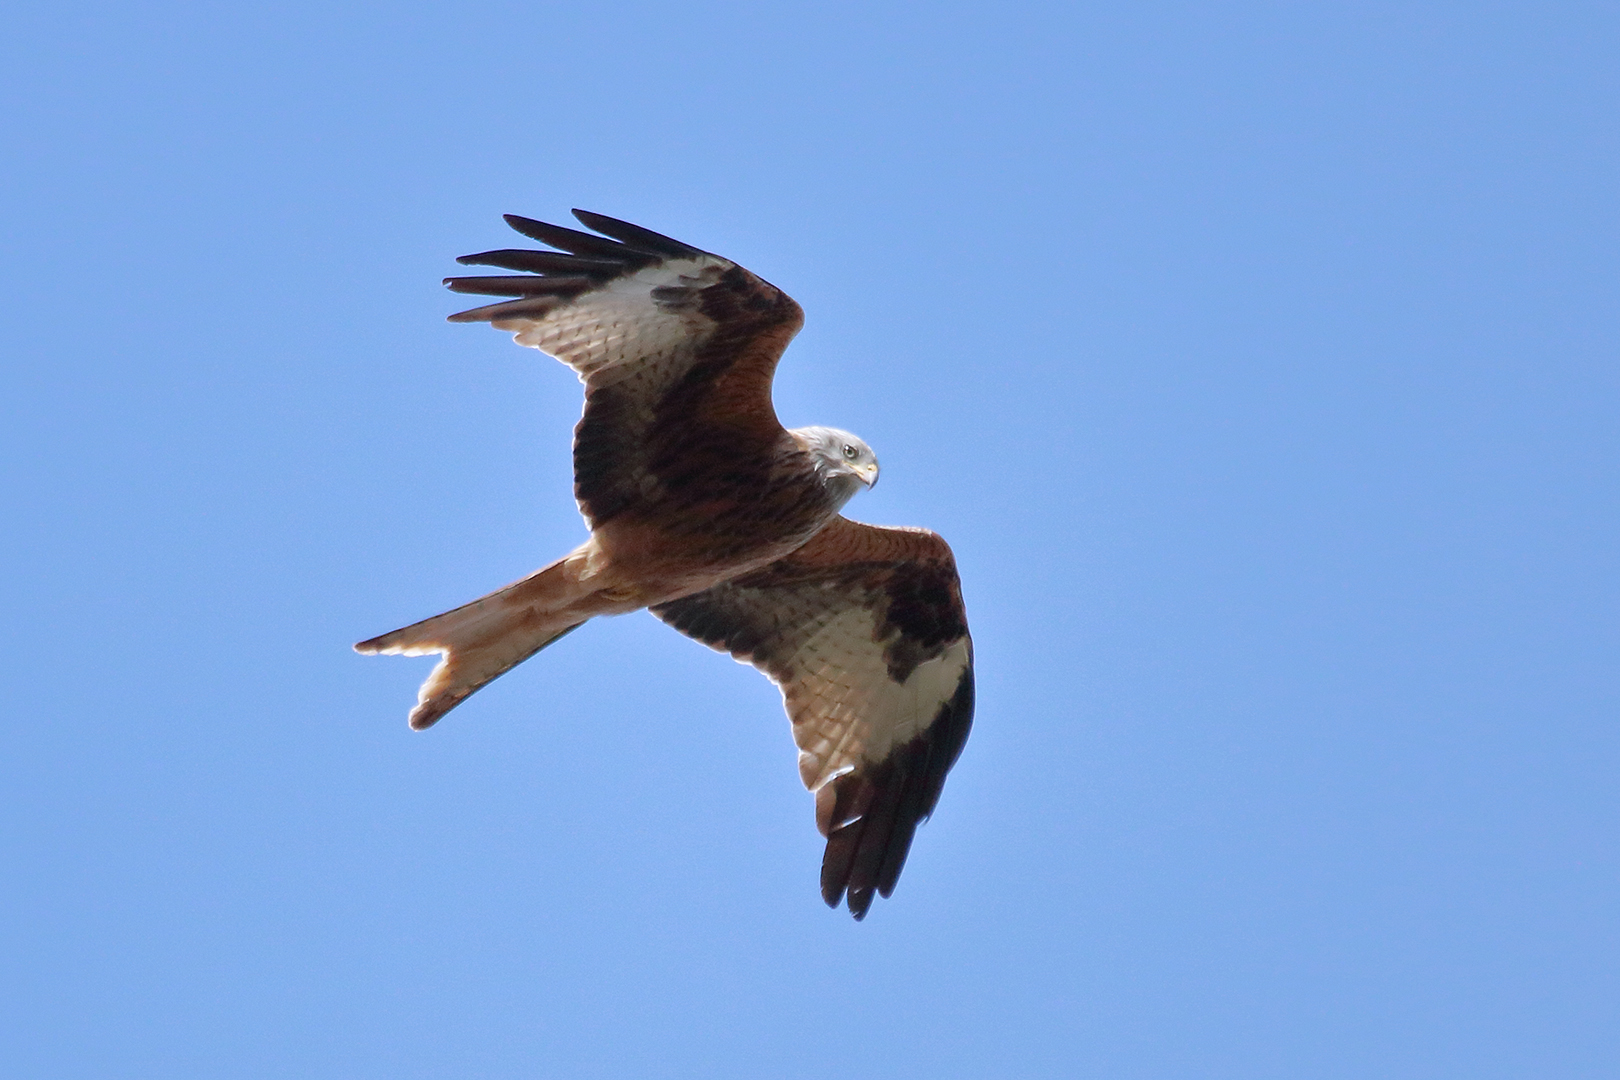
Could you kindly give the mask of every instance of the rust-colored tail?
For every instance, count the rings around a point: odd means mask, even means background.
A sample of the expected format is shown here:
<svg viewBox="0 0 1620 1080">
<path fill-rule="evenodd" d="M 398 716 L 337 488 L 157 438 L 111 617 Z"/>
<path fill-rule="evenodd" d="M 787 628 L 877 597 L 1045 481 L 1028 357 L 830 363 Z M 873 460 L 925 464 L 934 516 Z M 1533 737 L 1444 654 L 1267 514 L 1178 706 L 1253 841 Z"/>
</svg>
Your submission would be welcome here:
<svg viewBox="0 0 1620 1080">
<path fill-rule="evenodd" d="M 511 585 L 449 611 L 353 646 L 362 654 L 444 655 L 419 690 L 419 703 L 408 716 L 412 729 L 425 729 L 481 687 L 587 621 L 576 606 L 589 590 L 581 588 L 577 578 L 577 562 L 566 557 Z"/>
</svg>

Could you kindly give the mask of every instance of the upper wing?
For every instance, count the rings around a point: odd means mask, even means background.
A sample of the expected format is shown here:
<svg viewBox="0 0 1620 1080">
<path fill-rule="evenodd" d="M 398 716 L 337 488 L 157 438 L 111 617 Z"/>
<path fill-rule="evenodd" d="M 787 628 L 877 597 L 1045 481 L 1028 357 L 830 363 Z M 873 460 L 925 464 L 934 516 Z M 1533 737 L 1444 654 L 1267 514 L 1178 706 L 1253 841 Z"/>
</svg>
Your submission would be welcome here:
<svg viewBox="0 0 1620 1080">
<path fill-rule="evenodd" d="M 816 793 L 817 824 L 828 839 L 821 875 L 822 896 L 833 907 L 847 891 L 849 909 L 859 920 L 876 892 L 889 897 L 900 874 L 917 824 L 932 813 L 947 773 L 967 740 L 974 707 L 972 649 L 954 561 L 946 541 L 927 530 L 874 527 L 838 517 L 796 553 L 754 573 L 650 610 L 673 628 L 763 670 L 781 688 L 798 747 L 801 778 Z"/>
<path fill-rule="evenodd" d="M 499 250 L 461 257 L 460 262 L 528 272 L 513 276 L 447 278 L 446 285 L 460 292 L 519 298 L 455 314 L 451 321 L 487 321 L 572 366 L 586 384 L 586 403 L 574 445 L 576 497 L 592 528 L 628 509 L 657 502 L 676 491 L 697 463 L 764 463 L 782 432 L 769 396 L 776 362 L 803 321 L 802 309 L 787 295 L 733 262 L 617 219 L 577 210 L 574 216 L 601 236 L 510 215 L 505 218 L 514 229 L 561 251 Z"/>
</svg>

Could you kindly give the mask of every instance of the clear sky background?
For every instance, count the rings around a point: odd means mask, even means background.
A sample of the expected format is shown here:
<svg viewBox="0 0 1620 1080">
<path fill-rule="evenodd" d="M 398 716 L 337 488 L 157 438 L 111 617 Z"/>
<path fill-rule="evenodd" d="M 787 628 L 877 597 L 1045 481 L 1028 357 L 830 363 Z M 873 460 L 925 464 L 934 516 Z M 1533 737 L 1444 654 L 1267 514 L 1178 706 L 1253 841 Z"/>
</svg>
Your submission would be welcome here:
<svg viewBox="0 0 1620 1080">
<path fill-rule="evenodd" d="M 1620 11 L 1582 3 L 525 4 L 89 4 L 9 9 L 0 43 L 0 462 L 6 710 L 0 769 L 0 1045 L 16 1077 L 901 1077 L 1611 1077 L 1620 1072 L 1620 703 L 1617 562 Z M 978 724 L 894 895 L 859 925 L 817 898 L 820 843 L 774 688 L 642 614 L 593 624 L 493 685 L 425 735 L 404 724 L 429 660 L 357 657 L 349 644 L 479 595 L 579 543 L 567 448 L 581 393 L 568 370 L 486 328 L 445 324 L 455 255 L 509 244 L 502 211 L 561 221 L 573 205 L 624 217 L 734 258 L 791 292 L 809 313 L 775 386 L 783 421 L 848 426 L 877 448 L 885 482 L 849 507 L 857 519 L 937 528 L 957 549 L 978 652 Z"/>
</svg>

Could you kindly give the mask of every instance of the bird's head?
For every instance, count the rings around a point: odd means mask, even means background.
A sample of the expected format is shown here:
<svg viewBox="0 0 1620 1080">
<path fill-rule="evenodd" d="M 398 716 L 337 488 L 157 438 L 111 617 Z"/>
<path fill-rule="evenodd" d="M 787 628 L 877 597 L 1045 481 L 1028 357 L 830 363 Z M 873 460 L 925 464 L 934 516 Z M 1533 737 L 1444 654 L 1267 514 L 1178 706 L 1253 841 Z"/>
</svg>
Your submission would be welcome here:
<svg viewBox="0 0 1620 1080">
<path fill-rule="evenodd" d="M 839 497 L 840 505 L 863 487 L 872 488 L 878 480 L 879 467 L 875 454 L 864 441 L 849 432 L 826 427 L 815 426 L 797 429 L 793 432 L 803 443 L 811 455 L 818 473 Z"/>
</svg>

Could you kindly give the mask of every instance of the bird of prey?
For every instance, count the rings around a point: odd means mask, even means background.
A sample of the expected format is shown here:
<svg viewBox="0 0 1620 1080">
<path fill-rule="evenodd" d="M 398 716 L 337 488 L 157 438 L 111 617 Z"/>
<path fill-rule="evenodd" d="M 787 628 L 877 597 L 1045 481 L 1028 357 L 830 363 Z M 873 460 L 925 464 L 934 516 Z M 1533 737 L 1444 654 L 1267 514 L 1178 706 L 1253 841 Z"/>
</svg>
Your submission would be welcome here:
<svg viewBox="0 0 1620 1080">
<path fill-rule="evenodd" d="M 875 893 L 891 895 L 919 822 L 930 815 L 968 735 L 974 707 L 973 652 L 951 549 L 928 530 L 862 525 L 839 515 L 849 498 L 878 479 L 878 462 L 865 441 L 827 426 L 784 430 L 772 406 L 771 385 L 777 361 L 804 321 L 800 306 L 784 293 L 734 262 L 623 221 L 577 209 L 574 216 L 594 234 L 509 215 L 511 228 L 556 250 L 497 250 L 461 257 L 458 262 L 519 272 L 514 275 L 447 278 L 452 291 L 511 298 L 450 316 L 455 322 L 487 322 L 572 367 L 585 385 L 585 406 L 572 444 L 576 500 L 591 532 L 586 542 L 559 560 L 476 601 L 354 646 L 362 654 L 442 654 L 408 719 L 414 729 L 428 728 L 479 688 L 592 618 L 643 609 L 696 640 L 760 669 L 780 688 L 799 752 L 799 776 L 815 796 L 816 822 L 826 841 L 821 877 L 823 900 L 863 919 Z"/>
</svg>

